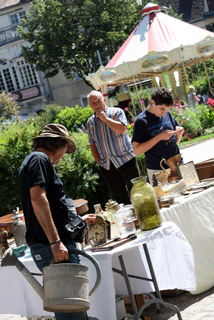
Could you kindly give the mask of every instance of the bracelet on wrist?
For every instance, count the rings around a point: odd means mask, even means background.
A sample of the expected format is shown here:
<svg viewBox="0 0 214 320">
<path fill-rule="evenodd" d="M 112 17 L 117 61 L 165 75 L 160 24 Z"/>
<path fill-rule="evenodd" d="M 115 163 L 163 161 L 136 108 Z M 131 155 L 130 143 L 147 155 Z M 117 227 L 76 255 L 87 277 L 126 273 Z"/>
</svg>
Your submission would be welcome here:
<svg viewBox="0 0 214 320">
<path fill-rule="evenodd" d="M 55 245 L 61 242 L 61 240 L 59 239 L 55 241 L 51 243 L 50 242 L 50 246 Z"/>
<path fill-rule="evenodd" d="M 58 242 L 54 244 L 52 246 L 51 244 L 51 249 L 58 245 L 60 242 Z"/>
</svg>

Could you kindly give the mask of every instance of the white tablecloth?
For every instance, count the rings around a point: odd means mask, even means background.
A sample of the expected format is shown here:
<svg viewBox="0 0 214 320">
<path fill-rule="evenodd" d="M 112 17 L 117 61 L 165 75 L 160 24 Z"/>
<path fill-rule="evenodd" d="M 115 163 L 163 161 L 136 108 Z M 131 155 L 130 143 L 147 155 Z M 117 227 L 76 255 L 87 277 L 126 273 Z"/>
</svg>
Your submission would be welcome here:
<svg viewBox="0 0 214 320">
<path fill-rule="evenodd" d="M 37 294 L 18 269 L 14 266 L 10 266 L 6 267 L 1 267 L 0 270 L 0 314 L 16 314 L 24 316 L 42 315 L 46 315 L 50 314 L 43 310 L 42 300 Z M 25 256 L 20 259 L 24 264 L 29 271 L 32 272 L 42 274 L 39 270 L 32 259 L 32 258 L 28 249 Z M 35 278 L 42 284 L 42 276 L 36 276 Z"/>
<path fill-rule="evenodd" d="M 191 245 L 193 249 L 196 274 L 196 290 L 191 291 L 192 294 L 198 294 L 204 292 L 214 286 L 214 255 L 213 251 L 214 237 L 214 186 L 198 194 L 193 194 L 187 198 L 181 197 L 177 198 L 174 205 L 173 205 L 168 208 L 161 209 L 161 214 L 163 221 L 174 221 L 182 231 L 188 241 Z"/>
<path fill-rule="evenodd" d="M 192 249 L 180 230 L 173 222 L 165 222 L 158 228 L 145 232 L 140 232 L 137 239 L 129 242 L 122 246 L 109 251 L 96 253 L 87 252 L 95 257 L 100 265 L 102 273 L 102 278 L 100 286 L 90 298 L 90 310 L 88 310 L 89 316 L 96 317 L 100 320 L 116 320 L 115 294 L 127 294 L 125 283 L 123 277 L 113 272 L 112 267 L 120 269 L 118 256 L 122 254 L 128 272 L 136 275 L 146 276 L 148 270 L 142 247 L 143 242 L 147 243 L 159 287 L 160 290 L 177 288 L 189 291 L 195 289 L 195 277 L 193 256 Z M 39 315 L 45 315 L 47 314 L 43 309 L 41 300 L 18 270 L 14 267 L 2 267 L 0 270 L 0 307 L 1 313 L 9 313 L 20 314 L 24 316 Z M 131 283 L 133 292 L 138 293 L 150 292 L 154 290 L 148 282 L 132 279 Z M 89 266 L 89 277 L 90 289 L 93 287 L 96 276 L 96 272 L 90 260 L 82 256 L 82 264 Z M 20 259 L 31 272 L 39 272 L 30 256 L 27 256 Z"/>
</svg>

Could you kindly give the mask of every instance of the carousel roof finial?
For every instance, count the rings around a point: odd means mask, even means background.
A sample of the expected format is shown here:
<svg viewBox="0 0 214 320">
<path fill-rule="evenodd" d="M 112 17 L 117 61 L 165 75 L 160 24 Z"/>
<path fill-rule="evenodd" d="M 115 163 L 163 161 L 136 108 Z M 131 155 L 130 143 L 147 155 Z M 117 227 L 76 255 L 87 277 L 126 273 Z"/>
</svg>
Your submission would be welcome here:
<svg viewBox="0 0 214 320">
<path fill-rule="evenodd" d="M 142 9 L 141 13 L 142 11 L 142 16 L 144 16 L 154 12 L 160 12 L 161 10 L 160 6 L 156 4 L 150 3 L 149 3 Z"/>
</svg>

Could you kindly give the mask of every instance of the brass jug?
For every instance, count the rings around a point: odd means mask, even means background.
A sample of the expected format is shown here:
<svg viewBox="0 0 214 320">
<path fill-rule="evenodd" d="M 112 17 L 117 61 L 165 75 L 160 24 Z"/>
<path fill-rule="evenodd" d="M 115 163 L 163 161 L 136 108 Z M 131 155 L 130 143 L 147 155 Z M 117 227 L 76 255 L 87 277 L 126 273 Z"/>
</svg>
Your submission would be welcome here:
<svg viewBox="0 0 214 320">
<path fill-rule="evenodd" d="M 170 173 L 168 175 L 168 182 L 175 181 L 175 180 L 179 180 L 180 178 L 177 172 L 176 166 L 178 166 L 180 164 L 181 154 L 178 154 L 174 156 L 166 160 L 167 159 L 162 158 L 161 162 L 160 160 L 160 165 L 163 170 L 166 171 L 166 170 L 162 165 L 163 162 L 167 164 L 170 169 Z"/>
</svg>

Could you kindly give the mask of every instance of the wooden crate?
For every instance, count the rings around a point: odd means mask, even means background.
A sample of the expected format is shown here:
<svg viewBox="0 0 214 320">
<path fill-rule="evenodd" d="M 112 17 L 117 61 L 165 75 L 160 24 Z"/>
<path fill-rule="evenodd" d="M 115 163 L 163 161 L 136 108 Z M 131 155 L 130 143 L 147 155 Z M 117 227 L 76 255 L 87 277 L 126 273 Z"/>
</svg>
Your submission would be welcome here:
<svg viewBox="0 0 214 320">
<path fill-rule="evenodd" d="M 200 180 L 214 178 L 214 160 L 213 158 L 208 160 L 195 164 L 195 166 L 199 179 Z"/>
<path fill-rule="evenodd" d="M 164 290 L 160 291 L 162 297 L 176 297 L 186 292 L 185 290 L 177 289 L 174 289 L 170 290 Z"/>
<path fill-rule="evenodd" d="M 136 294 L 134 295 L 137 308 L 139 310 L 144 303 L 144 295 L 142 294 Z M 125 308 L 127 313 L 133 312 L 133 311 L 130 298 L 129 296 L 125 296 L 124 298 Z"/>
</svg>

